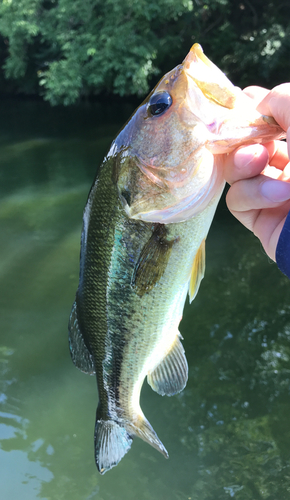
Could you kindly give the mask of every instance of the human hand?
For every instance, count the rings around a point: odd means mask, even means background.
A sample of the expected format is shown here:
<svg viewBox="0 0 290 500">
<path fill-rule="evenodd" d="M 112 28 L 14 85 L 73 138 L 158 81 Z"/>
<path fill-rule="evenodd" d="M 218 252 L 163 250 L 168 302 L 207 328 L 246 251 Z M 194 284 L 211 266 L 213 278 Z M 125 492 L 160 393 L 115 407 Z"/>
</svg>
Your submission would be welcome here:
<svg viewBox="0 0 290 500">
<path fill-rule="evenodd" d="M 231 185 L 226 198 L 227 205 L 233 215 L 259 238 L 267 254 L 275 261 L 275 253 L 279 237 L 290 208 L 290 83 L 277 86 L 271 91 L 258 87 L 249 87 L 243 91 L 257 102 L 257 109 L 262 114 L 272 116 L 287 133 L 287 143 L 280 141 L 273 141 L 263 145 L 258 144 L 239 148 L 231 153 L 225 158 L 224 173 L 226 181 Z"/>
</svg>

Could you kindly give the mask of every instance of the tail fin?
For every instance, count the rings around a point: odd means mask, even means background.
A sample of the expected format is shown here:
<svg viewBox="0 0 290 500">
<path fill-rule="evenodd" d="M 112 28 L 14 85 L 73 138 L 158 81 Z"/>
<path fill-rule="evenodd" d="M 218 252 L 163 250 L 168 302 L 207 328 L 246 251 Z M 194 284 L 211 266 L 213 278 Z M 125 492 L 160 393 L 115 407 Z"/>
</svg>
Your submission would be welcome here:
<svg viewBox="0 0 290 500">
<path fill-rule="evenodd" d="M 129 422 L 126 426 L 129 432 L 122 425 L 115 421 L 111 420 L 107 420 L 97 419 L 95 429 L 95 458 L 98 471 L 103 474 L 118 464 L 123 457 L 130 449 L 134 435 L 139 437 L 163 454 L 166 459 L 170 456 L 150 424 L 145 417 L 140 415 L 137 425 Z"/>
<path fill-rule="evenodd" d="M 103 474 L 119 463 L 123 456 L 127 453 L 131 446 L 132 438 L 128 433 L 126 429 L 113 420 L 103 420 L 101 419 L 96 421 L 95 432 L 95 458 L 97 467 L 100 473 Z"/>
</svg>

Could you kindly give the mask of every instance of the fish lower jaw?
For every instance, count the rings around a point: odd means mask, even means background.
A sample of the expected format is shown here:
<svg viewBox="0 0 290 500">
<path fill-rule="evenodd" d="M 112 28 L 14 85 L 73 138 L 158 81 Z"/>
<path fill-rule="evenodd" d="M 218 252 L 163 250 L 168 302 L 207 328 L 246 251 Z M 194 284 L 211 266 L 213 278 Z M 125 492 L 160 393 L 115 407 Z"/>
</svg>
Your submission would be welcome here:
<svg viewBox="0 0 290 500">
<path fill-rule="evenodd" d="M 220 171 L 211 177 L 209 180 L 198 192 L 194 191 L 194 195 L 183 198 L 177 201 L 175 205 L 169 206 L 163 209 L 153 210 L 146 212 L 137 211 L 135 207 L 127 208 L 126 213 L 130 219 L 139 220 L 146 222 L 165 224 L 172 224 L 186 221 L 199 214 L 212 203 L 217 203 L 225 186 L 225 182 L 222 176 L 222 171 Z"/>
</svg>

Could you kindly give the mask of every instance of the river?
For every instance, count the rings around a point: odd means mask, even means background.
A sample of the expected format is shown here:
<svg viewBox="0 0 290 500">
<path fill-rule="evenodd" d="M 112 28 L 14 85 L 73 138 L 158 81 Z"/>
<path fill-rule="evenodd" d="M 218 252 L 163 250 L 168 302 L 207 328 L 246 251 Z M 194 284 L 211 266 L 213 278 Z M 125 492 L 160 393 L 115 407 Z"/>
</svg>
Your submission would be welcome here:
<svg viewBox="0 0 290 500">
<path fill-rule="evenodd" d="M 134 440 L 131 450 L 115 468 L 103 476 L 98 474 L 94 461 L 93 439 L 97 394 L 95 378 L 78 372 L 71 361 L 68 347 L 67 324 L 78 281 L 80 237 L 83 207 L 98 166 L 117 131 L 130 114 L 130 106 L 116 102 L 109 104 L 85 104 L 70 108 L 52 108 L 41 102 L 2 100 L 0 124 L 0 479 L 1 500 L 194 500 L 289 500 L 290 491 L 290 283 L 267 257 L 256 239 L 229 214 L 222 199 L 207 241 L 207 264 L 205 278 L 193 303 L 186 305 L 180 328 L 189 365 L 189 381 L 183 393 L 170 398 L 157 396 L 145 381 L 141 397 L 142 409 L 169 452 L 169 460 L 139 439 Z"/>
</svg>

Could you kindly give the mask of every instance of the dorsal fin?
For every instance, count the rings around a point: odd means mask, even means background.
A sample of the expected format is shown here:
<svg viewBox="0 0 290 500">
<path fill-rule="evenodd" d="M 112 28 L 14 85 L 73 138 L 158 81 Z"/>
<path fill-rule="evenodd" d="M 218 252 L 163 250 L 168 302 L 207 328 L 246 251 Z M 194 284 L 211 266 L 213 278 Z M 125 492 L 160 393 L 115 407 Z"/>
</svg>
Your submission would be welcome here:
<svg viewBox="0 0 290 500">
<path fill-rule="evenodd" d="M 205 238 L 201 244 L 196 254 L 193 262 L 190 281 L 189 288 L 189 299 L 191 304 L 197 293 L 202 279 L 203 279 L 205 271 Z"/>
<path fill-rule="evenodd" d="M 85 344 L 81 331 L 80 332 L 76 300 L 73 305 L 69 321 L 69 344 L 71 356 L 75 366 L 85 373 L 94 374 L 95 370 L 93 358 L 91 354 Z"/>
<path fill-rule="evenodd" d="M 179 331 L 178 334 L 168 353 L 157 367 L 147 375 L 147 381 L 154 391 L 161 395 L 171 396 L 182 391 L 187 383 L 188 375 L 188 366 L 183 347 L 179 337 Z"/>
</svg>

